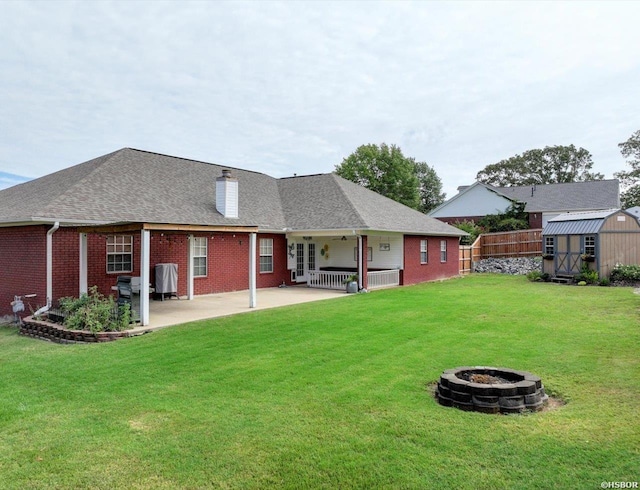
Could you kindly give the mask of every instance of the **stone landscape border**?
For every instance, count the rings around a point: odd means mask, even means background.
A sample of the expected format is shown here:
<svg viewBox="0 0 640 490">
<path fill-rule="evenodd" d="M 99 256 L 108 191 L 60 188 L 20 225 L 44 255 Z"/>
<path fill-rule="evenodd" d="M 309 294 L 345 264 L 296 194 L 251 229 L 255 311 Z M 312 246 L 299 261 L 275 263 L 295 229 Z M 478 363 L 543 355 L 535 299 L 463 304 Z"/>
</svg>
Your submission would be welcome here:
<svg viewBox="0 0 640 490">
<path fill-rule="evenodd" d="M 86 343 L 107 342 L 130 337 L 146 333 L 145 331 L 133 332 L 129 330 L 110 332 L 95 332 L 72 330 L 66 328 L 61 325 L 46 321 L 36 319 L 32 317 L 26 317 L 20 326 L 19 334 L 26 336 L 65 344 L 72 343 Z"/>
<path fill-rule="evenodd" d="M 462 410 L 496 414 L 501 413 L 520 413 L 526 411 L 541 411 L 548 401 L 541 379 L 537 376 L 525 371 L 519 371 L 507 368 L 501 368 L 478 366 L 472 367 L 466 366 L 443 371 L 437 384 L 435 395 L 438 402 L 444 406 L 451 406 Z M 501 382 L 495 383 L 479 383 L 463 379 L 475 375 L 503 378 Z"/>
</svg>

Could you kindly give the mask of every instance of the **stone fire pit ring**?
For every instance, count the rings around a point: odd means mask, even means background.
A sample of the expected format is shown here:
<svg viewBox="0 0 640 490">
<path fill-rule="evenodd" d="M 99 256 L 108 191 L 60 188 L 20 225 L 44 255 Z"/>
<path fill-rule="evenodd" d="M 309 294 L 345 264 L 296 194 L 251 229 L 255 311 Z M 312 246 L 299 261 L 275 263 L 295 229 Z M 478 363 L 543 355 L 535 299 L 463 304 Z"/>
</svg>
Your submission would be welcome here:
<svg viewBox="0 0 640 490">
<path fill-rule="evenodd" d="M 520 413 L 526 411 L 538 411 L 543 409 L 548 400 L 541 379 L 537 376 L 528 372 L 504 368 L 478 366 L 472 367 L 468 366 L 445 370 L 438 381 L 435 395 L 437 400 L 441 405 L 454 407 L 463 410 L 495 414 L 500 413 Z"/>
</svg>

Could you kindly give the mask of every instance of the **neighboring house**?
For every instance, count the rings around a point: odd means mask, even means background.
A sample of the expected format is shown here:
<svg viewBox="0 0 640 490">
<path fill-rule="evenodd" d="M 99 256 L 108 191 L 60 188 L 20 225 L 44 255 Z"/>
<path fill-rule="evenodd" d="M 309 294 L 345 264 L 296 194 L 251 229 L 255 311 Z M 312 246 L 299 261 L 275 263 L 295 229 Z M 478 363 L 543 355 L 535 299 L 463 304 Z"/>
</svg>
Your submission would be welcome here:
<svg viewBox="0 0 640 490">
<path fill-rule="evenodd" d="M 455 223 L 465 221 L 478 221 L 487 215 L 505 212 L 512 203 L 525 203 L 525 212 L 529 215 L 529 228 L 543 228 L 550 219 L 566 212 L 589 211 L 620 208 L 619 187 L 618 179 L 583 182 L 552 184 L 529 186 L 497 187 L 478 182 L 470 186 L 459 188 L 459 193 L 429 213 L 430 216 L 447 223 Z"/>
<path fill-rule="evenodd" d="M 306 284 L 316 287 L 342 287 L 342 279 L 357 271 L 361 288 L 389 285 L 403 285 L 456 276 L 459 270 L 458 244 L 463 232 L 333 174 L 325 174 L 278 179 L 259 173 L 127 148 L 16 186 L 0 191 L 0 314 L 7 314 L 14 295 L 36 293 L 39 305 L 67 296 L 77 296 L 95 284 L 103 294 L 111 293 L 119 275 L 140 276 L 141 323 L 148 323 L 149 286 L 154 287 L 154 265 L 167 263 L 178 264 L 177 295 L 191 299 L 196 295 L 249 289 L 250 304 L 255 305 L 255 289 L 283 285 Z"/>
<path fill-rule="evenodd" d="M 579 274 L 586 263 L 591 270 L 597 271 L 600 277 L 608 277 L 616 263 L 628 265 L 640 264 L 640 224 L 634 215 L 618 209 L 579 213 L 567 213 L 549 220 L 542 233 L 543 247 L 543 271 L 553 276 L 573 276 Z"/>
<path fill-rule="evenodd" d="M 640 220 L 640 206 L 635 206 L 624 210 L 627 212 L 633 215 L 638 219 Z"/>
</svg>

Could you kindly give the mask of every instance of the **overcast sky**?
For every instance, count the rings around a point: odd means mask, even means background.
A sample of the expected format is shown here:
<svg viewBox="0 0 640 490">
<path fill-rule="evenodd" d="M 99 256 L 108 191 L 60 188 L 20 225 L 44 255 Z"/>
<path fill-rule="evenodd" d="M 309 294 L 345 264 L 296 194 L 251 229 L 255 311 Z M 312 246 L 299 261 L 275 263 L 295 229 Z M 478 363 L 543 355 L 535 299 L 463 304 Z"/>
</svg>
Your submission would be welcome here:
<svg viewBox="0 0 640 490">
<path fill-rule="evenodd" d="M 35 178 L 125 147 L 129 147 L 263 172 L 275 177 L 329 172 L 361 144 L 386 142 L 400 146 L 404 154 L 435 167 L 449 198 L 459 185 L 471 184 L 482 167 L 536 147 L 576 144 L 592 152 L 595 169 L 609 178 L 626 166 L 617 146 L 640 127 L 640 2 L 231 2 L 4 2 L 0 4 L 0 187 L 15 182 L 10 174 Z"/>
</svg>

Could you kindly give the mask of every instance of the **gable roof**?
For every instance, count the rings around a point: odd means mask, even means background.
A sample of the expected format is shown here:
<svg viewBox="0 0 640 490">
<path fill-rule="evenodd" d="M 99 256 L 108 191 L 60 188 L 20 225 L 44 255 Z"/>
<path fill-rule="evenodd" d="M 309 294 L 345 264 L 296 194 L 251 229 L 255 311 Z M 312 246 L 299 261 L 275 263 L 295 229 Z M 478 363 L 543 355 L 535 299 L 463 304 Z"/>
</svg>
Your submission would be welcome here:
<svg viewBox="0 0 640 490">
<path fill-rule="evenodd" d="M 336 230 L 350 228 L 416 234 L 459 236 L 466 235 L 461 230 L 448 225 L 345 179 L 335 174 L 324 174 L 280 179 L 278 183 L 281 194 L 285 218 L 288 227 L 294 231 L 313 230 Z"/>
<path fill-rule="evenodd" d="M 459 186 L 459 193 L 430 212 L 430 216 L 447 216 L 446 208 L 460 200 L 464 201 L 465 195 L 471 195 L 472 191 L 478 187 L 482 187 L 511 202 L 520 202 L 525 203 L 525 211 L 531 213 L 594 210 L 618 208 L 620 204 L 619 191 L 619 181 L 615 179 L 593 181 L 549 184 L 530 186 L 519 186 L 499 187 L 477 182 L 469 186 Z M 472 216 L 478 214 L 473 202 L 468 202 L 469 209 L 465 213 L 456 215 Z"/>
<path fill-rule="evenodd" d="M 532 186 L 523 186 L 501 187 L 488 186 L 509 199 L 526 203 L 525 212 L 597 210 L 617 208 L 620 206 L 619 193 L 619 181 L 615 179 L 593 181 L 549 184 Z"/>
<path fill-rule="evenodd" d="M 239 191 L 240 219 L 224 218 L 215 208 L 215 179 L 221 175 L 222 169 L 227 167 L 126 148 L 115 152 L 34 180 L 0 191 L 0 222 L 61 220 L 71 223 L 94 223 L 139 222 L 204 225 L 262 226 L 268 229 L 282 229 L 285 225 L 277 190 L 277 179 L 259 173 L 236 169 L 232 172 L 244 183 Z"/>
<path fill-rule="evenodd" d="M 235 168 L 231 172 L 238 181 L 239 203 L 238 218 L 226 218 L 216 210 L 216 179 L 229 167 L 138 150 L 127 148 L 7 189 L 0 191 L 0 223 L 59 222 L 66 224 L 155 223 L 186 225 L 257 227 L 262 231 L 360 229 L 460 236 L 465 233 L 333 174 L 277 179 L 264 174 Z"/>
</svg>

